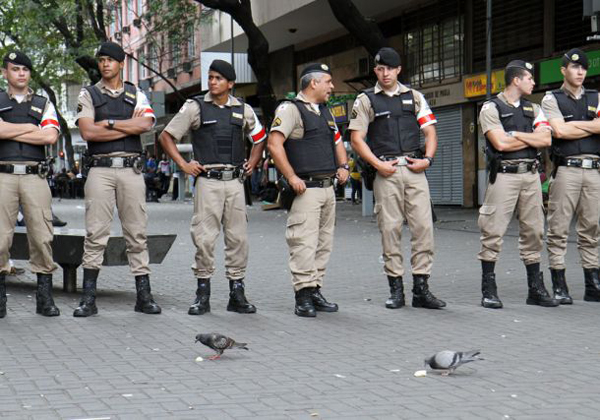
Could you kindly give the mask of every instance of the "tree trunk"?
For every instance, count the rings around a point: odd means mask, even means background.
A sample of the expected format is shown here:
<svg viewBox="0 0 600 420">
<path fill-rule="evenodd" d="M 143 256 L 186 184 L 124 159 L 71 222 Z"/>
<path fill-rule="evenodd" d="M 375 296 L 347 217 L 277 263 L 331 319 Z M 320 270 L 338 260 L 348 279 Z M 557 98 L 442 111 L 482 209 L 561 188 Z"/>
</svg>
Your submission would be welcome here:
<svg viewBox="0 0 600 420">
<path fill-rule="evenodd" d="M 72 138 L 69 127 L 67 122 L 61 114 L 57 105 L 57 100 L 56 95 L 53 89 L 44 81 L 38 76 L 40 75 L 35 74 L 35 81 L 42 87 L 49 97 L 50 100 L 55 107 L 61 130 L 61 135 L 63 136 L 67 159 L 70 168 L 73 168 L 75 165 L 74 154 L 74 150 L 72 144 Z"/>
<path fill-rule="evenodd" d="M 271 83 L 270 77 L 269 58 L 269 44 L 266 38 L 262 32 L 256 25 L 253 20 L 250 0 L 195 0 L 205 6 L 222 11 L 229 14 L 245 32 L 248 38 L 248 61 L 257 79 L 257 92 L 259 99 L 265 125 L 269 127 L 274 115 L 277 102 Z"/>
<path fill-rule="evenodd" d="M 328 0 L 331 9 L 335 17 L 345 28 L 352 36 L 356 38 L 363 47 L 373 56 L 383 47 L 389 46 L 388 42 L 384 36 L 376 22 L 366 17 L 357 9 L 352 0 Z"/>
</svg>

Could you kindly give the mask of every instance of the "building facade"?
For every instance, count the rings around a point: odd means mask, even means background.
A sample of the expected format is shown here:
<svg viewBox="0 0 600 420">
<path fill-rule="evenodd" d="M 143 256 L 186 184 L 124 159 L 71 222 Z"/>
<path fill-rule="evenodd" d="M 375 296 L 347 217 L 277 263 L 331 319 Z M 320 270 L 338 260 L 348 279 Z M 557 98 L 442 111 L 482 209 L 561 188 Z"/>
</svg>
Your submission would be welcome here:
<svg viewBox="0 0 600 420">
<path fill-rule="evenodd" d="M 437 125 L 439 144 L 435 165 L 427 172 L 434 204 L 474 207 L 482 202 L 486 184 L 485 156 L 483 152 L 484 139 L 478 127 L 477 115 L 486 94 L 485 60 L 486 56 L 486 0 L 387 1 L 381 0 L 353 0 L 356 6 L 364 16 L 376 21 L 390 45 L 400 52 L 403 62 L 401 81 L 423 92 L 438 119 Z M 308 0 L 273 2 L 266 0 L 253 0 L 253 19 L 271 43 L 269 59 L 275 93 L 280 99 L 297 90 L 297 76 L 307 63 L 318 61 L 330 65 L 334 74 L 335 95 L 345 100 L 374 83 L 373 61 L 367 52 L 336 20 L 326 0 Z M 493 2 L 492 19 L 492 78 L 493 94 L 503 89 L 503 69 L 510 60 L 518 58 L 534 62 L 537 85 L 531 99 L 538 103 L 546 91 L 561 86 L 560 57 L 567 49 L 578 47 L 590 52 L 590 66 L 586 85 L 594 89 L 600 79 L 600 44 L 587 42 L 591 29 L 589 18 L 584 18 L 582 0 L 504 0 Z M 224 52 L 230 48 L 232 31 L 236 51 L 245 51 L 248 40 L 238 26 L 230 31 L 231 22 L 228 15 L 217 11 L 209 11 L 213 17 L 200 29 L 202 51 Z M 345 126 L 352 101 L 342 101 L 336 108 L 337 119 L 341 126 Z M 243 89 L 246 96 L 256 95 L 256 89 L 250 84 Z"/>
</svg>

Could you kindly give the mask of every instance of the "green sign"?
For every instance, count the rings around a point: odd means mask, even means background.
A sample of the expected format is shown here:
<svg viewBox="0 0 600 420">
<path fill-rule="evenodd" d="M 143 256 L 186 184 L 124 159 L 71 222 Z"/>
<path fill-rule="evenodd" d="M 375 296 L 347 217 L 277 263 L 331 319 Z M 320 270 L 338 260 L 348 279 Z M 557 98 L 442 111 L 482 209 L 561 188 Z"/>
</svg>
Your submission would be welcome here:
<svg viewBox="0 0 600 420">
<path fill-rule="evenodd" d="M 540 78 L 539 83 L 543 85 L 562 81 L 563 77 L 560 71 L 562 57 L 539 62 L 540 68 Z M 587 76 L 594 76 L 600 74 L 600 50 L 586 52 L 589 62 Z"/>
</svg>

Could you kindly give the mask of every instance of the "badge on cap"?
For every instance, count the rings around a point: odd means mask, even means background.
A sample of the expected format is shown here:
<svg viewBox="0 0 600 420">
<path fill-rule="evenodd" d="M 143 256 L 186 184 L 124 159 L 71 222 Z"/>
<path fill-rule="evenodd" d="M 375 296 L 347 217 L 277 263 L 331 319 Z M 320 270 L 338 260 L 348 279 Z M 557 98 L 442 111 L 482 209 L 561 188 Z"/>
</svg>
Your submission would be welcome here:
<svg viewBox="0 0 600 420">
<path fill-rule="evenodd" d="M 533 69 L 533 65 L 531 63 L 527 62 L 525 63 L 525 67 L 529 70 Z"/>
<path fill-rule="evenodd" d="M 381 58 L 380 54 L 377 54 L 375 57 L 375 61 L 378 62 L 379 62 Z"/>
<path fill-rule="evenodd" d="M 322 64 L 321 67 L 323 70 L 328 71 L 329 71 L 329 67 L 325 64 Z"/>
<path fill-rule="evenodd" d="M 11 61 L 12 60 L 16 59 L 17 55 L 14 53 L 10 53 L 8 57 Z"/>
<path fill-rule="evenodd" d="M 576 61 L 580 59 L 578 58 L 580 58 L 578 54 L 574 53 L 576 54 L 572 54 L 571 59 L 572 61 Z"/>
</svg>

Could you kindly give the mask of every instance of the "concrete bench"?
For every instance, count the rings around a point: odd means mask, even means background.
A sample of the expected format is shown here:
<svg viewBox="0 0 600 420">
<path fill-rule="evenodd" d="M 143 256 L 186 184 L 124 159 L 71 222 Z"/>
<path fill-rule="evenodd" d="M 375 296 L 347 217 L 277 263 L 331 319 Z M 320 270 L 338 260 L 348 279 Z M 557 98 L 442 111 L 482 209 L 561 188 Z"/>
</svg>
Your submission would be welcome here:
<svg viewBox="0 0 600 420">
<path fill-rule="evenodd" d="M 63 291 L 74 293 L 77 289 L 77 269 L 82 262 L 84 247 L 85 229 L 54 228 L 53 253 L 54 261 L 63 268 Z M 148 234 L 148 243 L 149 259 L 151 264 L 161 264 L 176 239 L 177 234 Z M 119 236 L 111 233 L 104 255 L 103 266 L 117 266 L 128 265 L 125 240 L 123 236 Z M 11 258 L 15 260 L 29 260 L 29 250 L 26 232 L 26 227 L 16 227 L 10 254 Z"/>
</svg>

